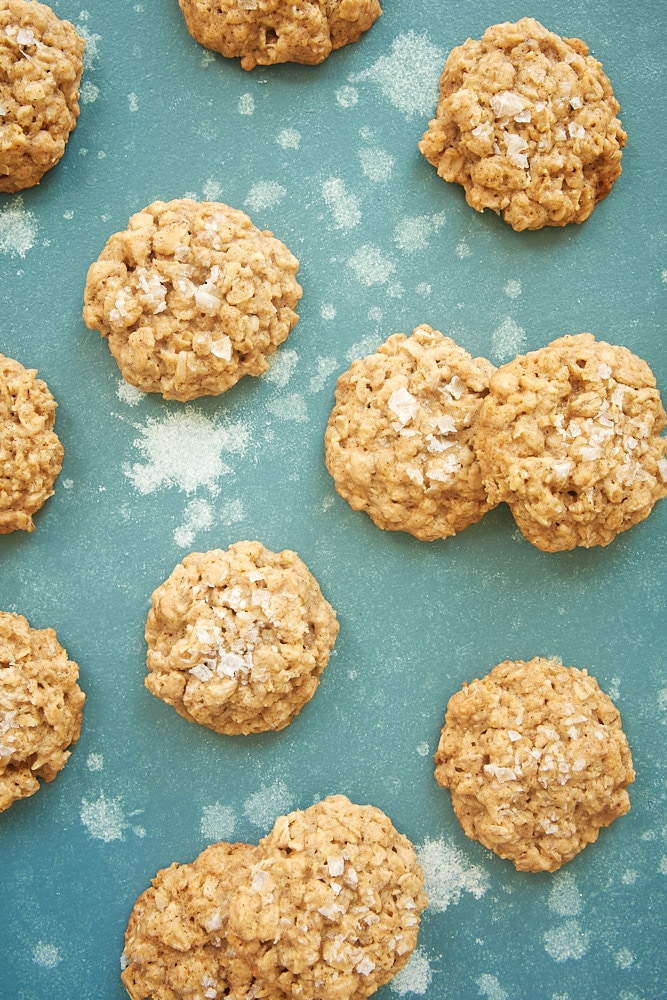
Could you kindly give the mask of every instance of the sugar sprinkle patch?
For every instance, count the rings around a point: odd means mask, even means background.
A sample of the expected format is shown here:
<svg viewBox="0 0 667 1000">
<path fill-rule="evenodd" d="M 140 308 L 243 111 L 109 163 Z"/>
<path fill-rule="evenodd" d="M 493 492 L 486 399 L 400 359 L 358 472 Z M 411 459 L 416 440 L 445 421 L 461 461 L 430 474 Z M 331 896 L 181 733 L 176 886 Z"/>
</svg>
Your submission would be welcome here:
<svg viewBox="0 0 667 1000">
<path fill-rule="evenodd" d="M 615 954 L 614 959 L 616 964 L 620 969 L 625 970 L 631 967 L 634 963 L 636 959 L 635 955 L 627 947 L 623 947 Z"/>
<path fill-rule="evenodd" d="M 76 26 L 77 33 L 85 40 L 85 47 L 83 57 L 83 64 L 84 70 L 93 71 L 95 67 L 95 60 L 99 53 L 98 42 L 102 41 L 102 36 L 98 34 L 90 32 L 86 26 L 79 23 Z M 83 20 L 85 12 L 82 11 L 80 16 Z"/>
<path fill-rule="evenodd" d="M 432 971 L 428 957 L 422 948 L 418 948 L 413 952 L 405 966 L 390 982 L 390 989 L 399 996 L 405 996 L 409 994 L 424 995 L 432 981 Z"/>
<path fill-rule="evenodd" d="M 90 81 L 86 80 L 82 84 L 80 88 L 79 99 L 82 104 L 89 104 L 93 103 L 98 99 L 100 91 L 98 87 Z"/>
<path fill-rule="evenodd" d="M 5 206 L 0 212 L 0 252 L 24 258 L 28 251 L 32 249 L 36 241 L 38 229 L 36 218 L 33 213 L 25 209 L 22 196 L 17 196 L 13 201 Z"/>
<path fill-rule="evenodd" d="M 582 910 L 582 897 L 573 875 L 566 871 L 557 873 L 553 877 L 553 881 L 548 898 L 549 909 L 561 916 L 577 916 Z"/>
<path fill-rule="evenodd" d="M 484 973 L 476 979 L 479 995 L 487 998 L 487 1000 L 509 1000 L 509 994 L 501 986 L 496 976 L 486 973 Z"/>
<path fill-rule="evenodd" d="M 349 266 L 360 283 L 369 287 L 378 284 L 386 284 L 391 276 L 395 271 L 395 265 L 383 252 L 380 248 L 371 244 L 364 244 L 357 249 L 347 262 Z"/>
<path fill-rule="evenodd" d="M 391 177 L 396 159 L 389 153 L 382 149 L 378 149 L 367 147 L 359 149 L 358 155 L 364 176 L 374 183 L 386 183 Z"/>
<path fill-rule="evenodd" d="M 422 757 L 428 757 L 430 752 L 430 747 L 427 741 L 422 741 L 416 748 L 417 754 Z"/>
<path fill-rule="evenodd" d="M 101 753 L 90 752 L 86 760 L 86 764 L 89 771 L 94 772 L 102 771 L 104 767 L 104 757 Z"/>
<path fill-rule="evenodd" d="M 291 149 L 298 150 L 300 146 L 302 137 L 300 132 L 298 130 L 291 128 L 286 128 L 281 131 L 276 138 L 276 143 L 284 149 Z"/>
<path fill-rule="evenodd" d="M 81 821 L 88 831 L 91 837 L 101 840 L 106 843 L 124 839 L 124 831 L 129 825 L 123 810 L 120 798 L 107 799 L 102 791 L 97 800 L 89 801 L 85 798 L 82 799 L 80 814 Z"/>
<path fill-rule="evenodd" d="M 145 398 L 147 394 L 124 380 L 122 378 L 118 383 L 116 393 L 119 400 L 125 404 L 134 407 Z"/>
<path fill-rule="evenodd" d="M 228 526 L 242 522 L 245 518 L 245 511 L 242 499 L 237 498 L 227 502 L 222 505 L 219 512 L 219 520 L 223 525 Z"/>
<path fill-rule="evenodd" d="M 202 188 L 202 192 L 205 199 L 211 201 L 215 201 L 220 200 L 223 191 L 222 184 L 213 178 L 208 178 L 205 182 Z"/>
<path fill-rule="evenodd" d="M 401 251 L 407 253 L 415 253 L 428 247 L 433 233 L 445 224 L 445 216 L 443 212 L 438 214 L 418 216 L 404 216 L 397 224 L 394 231 L 394 241 Z"/>
<path fill-rule="evenodd" d="M 258 791 L 251 794 L 244 803 L 244 812 L 249 821 L 254 825 L 263 829 L 268 830 L 272 827 L 277 817 L 289 813 L 294 807 L 294 798 L 283 781 L 279 780 L 270 785 L 263 785 Z"/>
<path fill-rule="evenodd" d="M 347 231 L 360 224 L 362 217 L 359 198 L 354 194 L 348 191 L 344 181 L 340 178 L 330 178 L 322 184 L 322 196 L 332 216 L 334 229 Z"/>
<path fill-rule="evenodd" d="M 132 91 L 128 96 L 128 107 L 129 111 L 133 113 L 138 111 L 139 105 L 139 100 L 137 94 Z"/>
<path fill-rule="evenodd" d="M 311 377 L 309 384 L 309 389 L 310 393 L 317 393 L 328 387 L 330 376 L 336 371 L 337 365 L 337 361 L 335 357 L 318 357 L 317 362 L 317 373 Z"/>
<path fill-rule="evenodd" d="M 336 314 L 336 310 L 335 306 L 331 303 L 324 303 L 321 307 L 320 312 L 321 318 L 327 321 L 331 321 L 335 318 Z"/>
<path fill-rule="evenodd" d="M 358 103 L 359 97 L 358 92 L 353 86 L 343 86 L 336 90 L 335 96 L 339 105 L 345 108 L 353 107 Z"/>
<path fill-rule="evenodd" d="M 255 108 L 255 100 L 251 93 L 245 93 L 239 97 L 237 105 L 237 110 L 240 115 L 249 116 L 253 115 Z"/>
<path fill-rule="evenodd" d="M 245 206 L 249 207 L 252 211 L 256 212 L 275 207 L 283 200 L 287 193 L 287 189 L 275 181 L 260 181 L 252 186 L 244 202 Z"/>
<path fill-rule="evenodd" d="M 222 453 L 243 454 L 250 438 L 247 429 L 239 423 L 227 424 L 221 419 L 209 418 L 190 407 L 181 412 L 172 412 L 161 418 L 148 418 L 144 424 L 136 425 L 139 435 L 132 443 L 145 459 L 143 463 L 125 463 L 122 468 L 124 473 L 132 482 L 137 492 L 146 495 L 162 488 L 175 487 L 189 495 L 204 487 L 213 492 L 218 492 L 218 480 L 232 471 L 223 461 Z"/>
<path fill-rule="evenodd" d="M 298 364 L 299 358 L 297 352 L 291 349 L 284 349 L 273 354 L 270 368 L 261 376 L 262 380 L 283 388 L 288 384 L 291 379 Z"/>
<path fill-rule="evenodd" d="M 492 358 L 497 361 L 502 362 L 509 360 L 521 353 L 526 344 L 526 337 L 525 330 L 516 323 L 509 315 L 501 323 L 492 334 Z"/>
<path fill-rule="evenodd" d="M 197 498 L 187 504 L 184 513 L 184 519 L 181 525 L 176 528 L 173 535 L 174 541 L 179 547 L 186 549 L 191 548 L 198 533 L 212 526 L 214 518 L 212 505 L 207 499 Z"/>
<path fill-rule="evenodd" d="M 297 393 L 290 394 L 271 399 L 267 404 L 267 408 L 275 417 L 281 421 L 303 423 L 308 422 L 308 413 L 306 404 L 303 396 Z"/>
<path fill-rule="evenodd" d="M 384 97 L 409 120 L 417 116 L 426 117 L 434 110 L 438 93 L 438 82 L 444 63 L 444 55 L 441 50 L 435 47 L 427 35 L 418 35 L 411 31 L 396 38 L 392 44 L 390 55 L 381 56 L 372 67 L 348 78 L 352 84 L 370 81 L 378 85 Z"/>
<path fill-rule="evenodd" d="M 477 899 L 481 898 L 489 888 L 489 880 L 487 874 L 481 867 L 470 864 L 462 853 L 443 839 L 433 840 L 427 838 L 417 850 L 418 858 L 424 872 L 425 886 L 429 909 L 443 913 L 451 904 L 457 905 L 465 891 Z"/>
<path fill-rule="evenodd" d="M 590 948 L 590 932 L 584 931 L 576 919 L 571 918 L 564 921 L 561 925 L 546 932 L 543 936 L 545 950 L 555 962 L 559 963 L 569 960 L 579 960 Z"/>
<path fill-rule="evenodd" d="M 39 941 L 35 946 L 33 950 L 32 957 L 33 962 L 43 968 L 49 969 L 53 969 L 62 961 L 62 957 L 57 947 L 50 943 Z"/>
<path fill-rule="evenodd" d="M 203 807 L 200 825 L 201 836 L 209 842 L 230 841 L 236 825 L 236 814 L 234 808 L 217 802 Z"/>
<path fill-rule="evenodd" d="M 522 285 L 520 280 L 516 279 L 512 279 L 505 284 L 504 291 L 507 296 L 511 299 L 515 299 L 522 294 Z"/>
</svg>

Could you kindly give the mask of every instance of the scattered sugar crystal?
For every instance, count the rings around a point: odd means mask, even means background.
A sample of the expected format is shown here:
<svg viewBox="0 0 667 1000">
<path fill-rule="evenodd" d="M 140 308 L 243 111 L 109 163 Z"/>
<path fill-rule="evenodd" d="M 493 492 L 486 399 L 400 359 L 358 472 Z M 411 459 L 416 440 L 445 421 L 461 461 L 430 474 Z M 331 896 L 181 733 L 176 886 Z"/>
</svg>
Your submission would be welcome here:
<svg viewBox="0 0 667 1000">
<path fill-rule="evenodd" d="M 391 276 L 395 271 L 395 265 L 383 252 L 379 247 L 369 244 L 364 244 L 358 248 L 348 260 L 348 264 L 360 283 L 369 287 L 378 284 L 386 284 Z"/>
<path fill-rule="evenodd" d="M 344 85 L 336 90 L 335 96 L 338 103 L 341 107 L 348 108 L 353 107 L 358 104 L 359 98 L 358 92 L 353 86 Z"/>
<path fill-rule="evenodd" d="M 252 186 L 243 204 L 250 208 L 252 212 L 257 212 L 276 207 L 285 197 L 288 191 L 276 181 L 260 181 Z"/>
<path fill-rule="evenodd" d="M 547 931 L 543 936 L 544 945 L 545 949 L 552 959 L 559 963 L 569 960 L 581 959 L 590 948 L 590 932 L 583 931 L 577 919 L 568 919 L 559 926 Z"/>
<path fill-rule="evenodd" d="M 237 109 L 239 114 L 246 116 L 252 116 L 255 110 L 255 102 L 253 96 L 249 93 L 245 93 L 238 98 Z"/>
<path fill-rule="evenodd" d="M 42 967 L 48 969 L 53 969 L 62 961 L 62 957 L 57 947 L 52 944 L 39 941 L 33 949 L 33 962 Z"/>
<path fill-rule="evenodd" d="M 216 802 L 203 807 L 200 822 L 200 831 L 203 838 L 209 842 L 229 841 L 233 835 L 236 824 L 236 815 L 234 809 L 230 806 Z"/>
<path fill-rule="evenodd" d="M 384 183 L 390 179 L 393 169 L 395 161 L 394 157 L 389 153 L 381 149 L 365 148 L 361 148 L 358 154 L 364 176 L 373 182 L 378 183 Z"/>
<path fill-rule="evenodd" d="M 352 83 L 370 81 L 378 85 L 384 97 L 408 120 L 417 117 L 425 117 L 431 114 L 437 100 L 438 82 L 444 60 L 444 53 L 434 46 L 427 34 L 417 35 L 412 30 L 393 39 L 390 55 L 381 56 L 370 68 L 350 77 Z"/>
<path fill-rule="evenodd" d="M 301 133 L 297 130 L 292 128 L 288 128 L 283 130 L 277 135 L 276 142 L 284 149 L 299 149 L 301 142 Z"/>
<path fill-rule="evenodd" d="M 458 904 L 465 891 L 479 900 L 489 888 L 488 877 L 482 868 L 469 864 L 462 852 L 447 843 L 444 839 L 434 840 L 427 839 L 417 849 L 418 857 L 424 873 L 425 885 L 429 909 L 443 913 L 449 906 Z"/>
<path fill-rule="evenodd" d="M 322 184 L 322 196 L 332 216 L 335 229 L 345 231 L 355 227 L 361 222 L 362 216 L 358 197 L 347 190 L 345 183 L 341 178 L 330 178 Z"/>
</svg>

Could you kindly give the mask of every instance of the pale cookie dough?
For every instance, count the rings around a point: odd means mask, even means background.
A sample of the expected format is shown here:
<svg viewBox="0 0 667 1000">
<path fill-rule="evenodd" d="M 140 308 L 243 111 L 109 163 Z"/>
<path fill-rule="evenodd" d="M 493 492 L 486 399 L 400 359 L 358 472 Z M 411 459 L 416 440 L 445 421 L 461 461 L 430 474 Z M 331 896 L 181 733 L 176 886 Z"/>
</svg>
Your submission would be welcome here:
<svg viewBox="0 0 667 1000">
<path fill-rule="evenodd" d="M 39 788 L 38 777 L 48 782 L 54 779 L 70 757 L 70 747 L 78 741 L 85 697 L 77 683 L 79 672 L 77 664 L 68 659 L 53 630 L 31 628 L 26 619 L 18 614 L 0 612 L 0 813 L 17 800 L 34 794 Z"/>
<path fill-rule="evenodd" d="M 240 57 L 242 69 L 252 70 L 255 66 L 291 62 L 313 65 L 323 62 L 332 51 L 355 41 L 372 25 L 382 12 L 378 0 L 306 0 L 297 4 L 287 3 L 282 0 L 179 0 L 188 31 L 201 44 L 229 58 Z"/>
<path fill-rule="evenodd" d="M 546 347 L 519 357 L 498 369 L 490 382 L 490 392 L 482 406 L 476 449 L 491 503 L 507 502 L 521 532 L 534 546 L 549 552 L 611 543 L 615 536 L 648 516 L 656 501 L 667 494 L 667 440 L 659 435 L 667 420 L 650 366 L 625 348 L 598 341 L 589 333 L 558 338 Z"/>
<path fill-rule="evenodd" d="M 217 395 L 227 390 L 245 375 L 260 375 L 270 367 L 267 358 L 287 337 L 299 318 L 294 310 L 303 292 L 296 279 L 299 263 L 286 246 L 268 231 L 260 231 L 243 212 L 219 203 L 181 199 L 168 202 L 156 201 L 130 218 L 127 229 L 111 236 L 97 261 L 90 266 L 85 289 L 83 317 L 87 326 L 104 336 L 125 380 L 143 391 L 161 393 L 164 398 L 188 401 L 203 395 Z"/>
<path fill-rule="evenodd" d="M 53 493 L 53 486 L 62 466 L 64 451 L 60 441 L 54 430 L 56 402 L 44 381 L 37 378 L 36 369 L 26 369 L 18 362 L 0 354 L 0 535 L 17 530 L 33 531 L 34 527 L 33 516 Z"/>
<path fill-rule="evenodd" d="M 587 44 L 576 38 L 563 39 L 529 17 L 514 23 L 503 23 L 490 27 L 479 41 L 470 39 L 450 52 L 440 82 L 440 97 L 436 113 L 418 147 L 444 180 L 463 185 L 467 203 L 477 211 L 491 208 L 517 231 L 582 222 L 590 216 L 597 202 L 607 195 L 621 172 L 621 152 L 627 137 L 618 118 L 619 105 L 600 63 L 588 54 Z"/>
<path fill-rule="evenodd" d="M 375 992 L 406 964 L 417 943 L 421 911 L 426 907 L 422 874 L 412 843 L 395 829 L 387 816 L 375 807 L 354 805 L 346 797 L 336 794 L 309 808 L 279 818 L 270 834 L 258 843 L 264 857 L 253 868 L 252 880 L 241 884 L 230 900 L 227 937 L 262 980 L 279 985 L 286 997 L 302 1000 L 362 1000 Z"/>
<path fill-rule="evenodd" d="M 356 362 L 337 381 L 335 404 L 325 432 L 325 461 L 338 493 L 356 510 L 365 510 L 379 528 L 405 531 L 424 541 L 450 536 L 481 519 L 490 508 L 474 449 L 479 411 L 495 366 L 483 358 L 473 358 L 450 338 L 423 324 L 409 336 L 394 334 L 371 355 Z"/>
<path fill-rule="evenodd" d="M 159 872 L 135 903 L 126 929 L 121 978 L 132 1000 L 179 1000 L 210 999 L 245 1000 L 250 997 L 266 1000 L 283 1000 L 283 993 L 259 984 L 247 963 L 227 944 L 226 935 L 230 895 L 241 879 L 250 879 L 253 866 L 261 859 L 261 852 L 254 845 L 220 843 L 208 847 L 190 864 L 174 864 Z"/>
<path fill-rule="evenodd" d="M 146 687 L 187 719 L 225 734 L 248 734 L 284 728 L 314 694 L 340 628 L 335 613 L 302 560 L 293 551 L 271 552 L 258 542 L 233 543 L 228 549 L 189 554 L 154 593 L 145 631 L 148 646 Z"/>
<path fill-rule="evenodd" d="M 537 657 L 529 661 L 503 661 L 482 679 L 466 685 L 450 699 L 435 759 L 435 776 L 440 785 L 450 790 L 453 808 L 465 834 L 514 864 L 518 871 L 554 871 L 599 837 L 599 831 L 631 808 L 626 788 L 635 778 L 629 747 L 617 708 L 586 671 Z"/>
<path fill-rule="evenodd" d="M 0 192 L 12 193 L 38 184 L 44 174 L 60 160 L 65 151 L 66 144 L 79 116 L 79 89 L 83 67 L 84 41 L 69 22 L 58 18 L 48 5 L 24 0 L 0 0 Z"/>
</svg>

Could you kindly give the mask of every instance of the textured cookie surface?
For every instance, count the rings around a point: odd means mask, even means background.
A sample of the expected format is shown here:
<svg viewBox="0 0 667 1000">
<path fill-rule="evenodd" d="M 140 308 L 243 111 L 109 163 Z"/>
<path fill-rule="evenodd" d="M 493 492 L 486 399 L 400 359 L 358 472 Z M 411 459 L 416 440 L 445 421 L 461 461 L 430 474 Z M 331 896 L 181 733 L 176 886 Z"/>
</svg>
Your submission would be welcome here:
<svg viewBox="0 0 667 1000">
<path fill-rule="evenodd" d="M 398 833 L 384 813 L 372 806 L 358 806 L 338 794 L 311 807 L 279 818 L 270 834 L 259 842 L 263 857 L 254 870 L 252 881 L 241 885 L 230 900 L 228 937 L 262 980 L 280 985 L 286 996 L 308 1000 L 361 1000 L 375 992 L 405 965 L 416 944 L 421 912 L 426 904 L 422 873 L 410 841 Z"/>
<path fill-rule="evenodd" d="M 599 830 L 631 808 L 626 786 L 634 780 L 631 755 L 618 710 L 586 671 L 537 657 L 529 661 L 503 661 L 482 679 L 466 685 L 450 699 L 435 759 L 437 781 L 451 792 L 452 804 L 465 833 L 524 871 L 554 871 L 598 837 Z"/>
<path fill-rule="evenodd" d="M 239 881 L 250 876 L 251 867 L 259 860 L 260 853 L 254 845 L 220 843 L 208 847 L 190 864 L 174 864 L 159 872 L 135 903 L 126 929 L 121 978 L 132 1000 L 184 1000 L 226 998 L 230 1000 L 244 1000 L 248 997 L 281 1000 L 282 994 L 259 986 L 250 968 L 227 943 L 226 935 L 230 895 Z"/>
<path fill-rule="evenodd" d="M 306 0 L 297 4 L 286 3 L 281 0 L 178 0 L 189 32 L 201 44 L 230 58 L 240 57 L 242 67 L 248 71 L 259 65 L 293 62 L 311 65 L 321 63 L 332 51 L 357 40 L 382 13 L 378 0 Z"/>
<path fill-rule="evenodd" d="M 35 369 L 26 369 L 18 362 L 0 354 L 0 535 L 17 530 L 31 531 L 35 528 L 32 516 L 53 493 L 53 485 L 62 467 L 63 447 L 54 430 L 56 403 L 45 382 L 37 378 Z"/>
<path fill-rule="evenodd" d="M 80 732 L 84 695 L 77 684 L 79 671 L 77 664 L 68 659 L 53 630 L 31 628 L 25 618 L 17 614 L 0 612 L 0 811 L 7 809 L 14 801 L 31 795 L 39 789 L 39 778 L 51 782 L 64 766 L 70 755 L 69 747 L 77 742 Z"/>
<path fill-rule="evenodd" d="M 650 366 L 623 347 L 612 346 L 587 333 L 562 337 L 499 368 L 490 381 L 490 392 L 483 404 L 476 448 L 490 500 L 507 502 L 523 535 L 541 550 L 550 551 L 609 544 L 617 534 L 647 517 L 656 501 L 667 494 L 667 440 L 659 435 L 667 420 Z"/>
<path fill-rule="evenodd" d="M 490 27 L 479 41 L 470 39 L 450 52 L 440 82 L 440 98 L 435 116 L 418 147 L 444 180 L 462 184 L 468 204 L 478 211 L 491 208 L 517 231 L 582 222 L 590 216 L 597 202 L 608 194 L 621 171 L 621 151 L 627 139 L 618 117 L 619 105 L 599 62 L 589 55 L 587 45 L 577 38 L 563 39 L 533 19 L 525 17 L 515 24 L 503 23 Z"/>
<path fill-rule="evenodd" d="M 245 213 L 220 203 L 183 199 L 154 203 L 130 218 L 127 229 L 111 236 L 97 261 L 89 268 L 84 296 L 83 321 L 105 337 L 125 379 L 143 391 L 161 393 L 164 398 L 186 401 L 202 396 L 223 393 L 245 375 L 261 375 L 269 366 L 267 358 L 287 336 L 298 320 L 295 308 L 302 294 L 296 279 L 299 263 L 286 246 L 269 232 L 257 229 Z"/>
<path fill-rule="evenodd" d="M 59 19 L 48 5 L 24 0 L 0 0 L 0 192 L 11 193 L 38 184 L 43 175 L 60 160 L 79 114 L 78 96 L 83 67 L 84 42 L 70 23 Z"/>
<path fill-rule="evenodd" d="M 258 542 L 238 542 L 226 549 L 188 555 L 154 593 L 145 632 L 148 645 L 146 686 L 151 692 L 172 706 L 184 717 L 227 735 L 283 729 L 314 694 L 339 630 L 336 616 L 307 567 L 293 551 L 271 552 Z"/>
<path fill-rule="evenodd" d="M 494 368 L 485 358 L 473 358 L 450 338 L 424 324 L 409 336 L 394 334 L 370 356 L 357 361 L 337 380 L 336 401 L 325 432 L 325 458 L 337 490 L 355 510 L 365 510 L 380 528 L 406 531 L 425 541 L 450 536 L 479 520 L 490 507 L 474 448 L 479 411 Z"/>
</svg>

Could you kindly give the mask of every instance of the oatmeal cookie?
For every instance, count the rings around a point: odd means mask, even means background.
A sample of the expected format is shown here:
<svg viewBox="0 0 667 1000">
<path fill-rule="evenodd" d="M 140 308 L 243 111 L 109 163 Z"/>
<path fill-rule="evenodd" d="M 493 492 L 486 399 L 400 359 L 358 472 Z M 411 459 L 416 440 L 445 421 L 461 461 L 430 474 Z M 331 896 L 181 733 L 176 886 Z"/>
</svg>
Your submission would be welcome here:
<svg viewBox="0 0 667 1000">
<path fill-rule="evenodd" d="M 229 901 L 228 938 L 262 980 L 279 985 L 287 996 L 310 1000 L 364 1000 L 403 968 L 416 945 L 421 912 L 426 905 L 422 873 L 412 844 L 394 828 L 387 816 L 375 807 L 354 805 L 345 797 L 336 794 L 309 808 L 279 818 L 271 832 L 258 843 L 264 857 L 254 866 L 252 880 L 240 885 Z"/>
<path fill-rule="evenodd" d="M 557 339 L 545 347 L 504 364 L 490 380 L 490 391 L 482 406 L 476 449 L 491 502 L 507 502 L 521 532 L 534 546 L 549 552 L 610 543 L 617 534 L 647 517 L 656 501 L 667 494 L 667 440 L 659 435 L 667 420 L 650 366 L 625 348 L 597 341 L 589 332 Z"/>
<path fill-rule="evenodd" d="M 597 202 L 607 195 L 621 172 L 621 152 L 627 137 L 618 118 L 619 105 L 600 63 L 588 54 L 587 44 L 577 38 L 563 39 L 529 17 L 514 23 L 503 23 L 490 27 L 480 40 L 469 40 L 451 51 L 440 79 L 440 97 L 436 114 L 418 146 L 443 179 L 463 185 L 467 203 L 477 211 L 491 208 L 517 231 L 582 222 L 590 216 Z"/>
<path fill-rule="evenodd" d="M 0 354 L 0 535 L 17 530 L 33 531 L 35 526 L 32 517 L 52 494 L 55 481 L 61 469 L 64 452 L 62 445 L 54 430 L 56 402 L 44 381 L 37 378 L 36 369 L 26 369 L 18 362 Z"/>
<path fill-rule="evenodd" d="M 0 192 L 12 193 L 38 184 L 44 174 L 60 160 L 65 151 L 66 144 L 79 116 L 79 89 L 83 67 L 84 41 L 68 21 L 60 20 L 49 6 L 24 0 L 0 0 Z"/>
<path fill-rule="evenodd" d="M 271 552 L 258 542 L 233 543 L 228 549 L 189 554 L 154 593 L 145 631 L 148 646 L 146 687 L 187 719 L 225 734 L 245 734 L 283 729 L 314 694 L 339 630 L 336 614 L 322 594 L 318 584 L 301 559 L 293 551 Z"/>
<path fill-rule="evenodd" d="M 243 1000 L 250 996 L 264 1000 L 282 1000 L 283 994 L 258 983 L 249 966 L 227 943 L 226 934 L 230 895 L 241 879 L 251 879 L 252 868 L 262 857 L 257 847 L 246 844 L 230 844 L 222 842 L 209 846 L 190 864 L 175 864 L 158 872 L 150 887 L 140 895 L 134 906 L 126 929 L 121 978 L 132 1000 L 191 1000 L 196 996 L 202 998 L 226 997 L 230 1000 Z"/>
<path fill-rule="evenodd" d="M 240 57 L 242 69 L 252 70 L 255 66 L 291 62 L 313 65 L 323 62 L 332 51 L 357 40 L 382 13 L 378 0 L 307 0 L 298 4 L 289 4 L 279 0 L 178 0 L 189 32 L 199 43 L 229 58 Z"/>
<path fill-rule="evenodd" d="M 130 218 L 127 230 L 112 235 L 96 262 L 89 268 L 85 290 L 83 317 L 87 326 L 105 337 L 124 378 L 142 391 L 161 393 L 164 398 L 188 401 L 203 395 L 217 395 L 227 390 L 245 375 L 259 375 L 270 367 L 267 358 L 287 337 L 299 318 L 294 310 L 303 292 L 296 279 L 299 263 L 286 247 L 268 231 L 258 230 L 245 213 L 220 203 L 181 199 L 168 202 L 155 202 Z"/>
<path fill-rule="evenodd" d="M 34 794 L 39 788 L 38 777 L 48 782 L 54 779 L 70 757 L 69 747 L 78 741 L 85 697 L 77 683 L 79 672 L 77 664 L 68 659 L 53 630 L 31 628 L 26 619 L 18 614 L 0 612 L 0 812 L 10 807 L 14 801 Z"/>
<path fill-rule="evenodd" d="M 520 871 L 554 871 L 598 838 L 599 831 L 631 808 L 626 788 L 636 777 L 619 712 L 587 671 L 564 666 L 557 661 L 536 657 L 529 661 L 503 661 L 483 678 L 464 685 L 449 701 L 435 760 L 435 778 L 441 786 L 450 790 L 454 811 L 466 835 L 508 860 Z"/>
<path fill-rule="evenodd" d="M 490 506 L 474 450 L 479 410 L 495 367 L 484 358 L 473 358 L 450 338 L 424 324 L 407 337 L 403 333 L 394 334 L 371 355 L 356 362 L 337 380 L 336 401 L 325 432 L 325 461 L 338 493 L 356 510 L 365 510 L 379 528 L 405 531 L 424 541 L 450 536 L 481 519 Z"/>
</svg>

